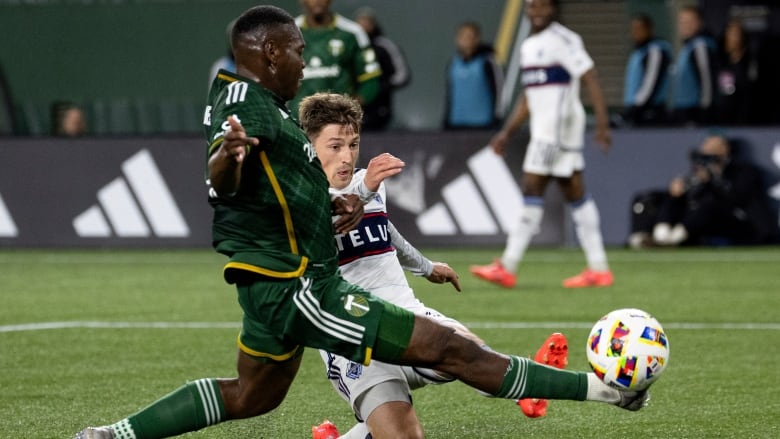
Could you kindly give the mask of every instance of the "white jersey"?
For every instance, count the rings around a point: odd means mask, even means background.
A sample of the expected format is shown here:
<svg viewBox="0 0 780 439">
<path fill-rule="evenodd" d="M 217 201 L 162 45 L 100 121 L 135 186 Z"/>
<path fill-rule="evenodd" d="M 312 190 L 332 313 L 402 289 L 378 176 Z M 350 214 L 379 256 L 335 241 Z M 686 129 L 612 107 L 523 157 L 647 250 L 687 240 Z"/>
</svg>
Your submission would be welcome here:
<svg viewBox="0 0 780 439">
<path fill-rule="evenodd" d="M 535 141 L 555 144 L 565 149 L 582 149 L 584 141 L 585 121 L 585 112 L 580 99 L 580 77 L 595 65 L 586 50 L 580 36 L 557 22 L 553 22 L 545 29 L 528 37 L 521 46 L 522 81 L 530 113 L 530 125 L 531 141 Z"/>
<path fill-rule="evenodd" d="M 335 236 L 339 253 L 339 265 L 344 278 L 377 296 L 400 307 L 453 326 L 461 324 L 425 306 L 414 295 L 404 272 L 405 268 L 419 275 L 429 275 L 433 264 L 409 244 L 393 227 L 387 216 L 386 190 L 383 182 L 376 193 L 369 192 L 363 182 L 366 170 L 358 169 L 348 187 L 340 190 L 330 189 L 332 198 L 341 194 L 358 194 L 365 202 L 363 218 L 357 227 L 348 233 Z M 411 402 L 410 390 L 427 384 L 451 381 L 451 378 L 429 370 L 393 365 L 374 360 L 368 367 L 345 358 L 320 350 L 327 374 L 334 388 L 351 406 L 358 420 L 364 421 L 373 409 L 385 402 L 398 401 Z M 374 397 L 365 400 L 361 397 L 382 383 L 392 383 L 382 388 Z M 393 243 L 399 247 L 398 253 Z"/>
<path fill-rule="evenodd" d="M 383 182 L 365 205 L 363 218 L 357 227 L 346 234 L 339 234 L 335 236 L 339 254 L 339 264 L 343 277 L 349 282 L 360 286 L 373 294 L 387 301 L 418 314 L 424 313 L 425 307 L 414 295 L 398 258 L 391 239 L 386 202 L 386 190 Z M 357 188 L 363 181 L 366 170 L 360 169 L 354 173 L 352 181 L 346 188 L 339 190 L 331 189 L 331 195 L 361 193 Z"/>
</svg>

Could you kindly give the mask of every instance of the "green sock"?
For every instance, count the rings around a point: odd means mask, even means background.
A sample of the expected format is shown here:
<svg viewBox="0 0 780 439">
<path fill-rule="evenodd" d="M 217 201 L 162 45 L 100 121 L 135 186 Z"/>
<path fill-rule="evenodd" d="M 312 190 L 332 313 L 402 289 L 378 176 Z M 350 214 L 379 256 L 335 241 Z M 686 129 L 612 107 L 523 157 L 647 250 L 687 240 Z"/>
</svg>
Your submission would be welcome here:
<svg viewBox="0 0 780 439">
<path fill-rule="evenodd" d="M 587 393 L 587 374 L 578 372 L 567 371 L 536 363 L 526 358 L 511 356 L 509 365 L 500 388 L 496 396 L 509 399 L 535 398 L 550 399 L 584 400 Z"/>
<path fill-rule="evenodd" d="M 154 439 L 174 436 L 193 431 L 221 422 L 225 416 L 224 406 L 216 379 L 201 379 L 196 381 L 188 383 L 153 403 L 147 407 L 110 427 L 114 430 L 116 439 Z"/>
</svg>

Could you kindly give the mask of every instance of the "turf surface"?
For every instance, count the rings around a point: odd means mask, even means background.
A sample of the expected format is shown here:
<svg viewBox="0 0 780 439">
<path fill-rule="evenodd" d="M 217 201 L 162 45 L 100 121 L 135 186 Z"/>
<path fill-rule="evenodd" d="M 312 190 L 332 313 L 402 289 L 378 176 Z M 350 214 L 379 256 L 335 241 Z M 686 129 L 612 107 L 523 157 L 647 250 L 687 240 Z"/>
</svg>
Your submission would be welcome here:
<svg viewBox="0 0 780 439">
<path fill-rule="evenodd" d="M 495 349 L 530 356 L 549 332 L 563 331 L 571 340 L 570 369 L 586 370 L 585 339 L 591 324 L 611 309 L 636 306 L 653 313 L 665 327 L 671 346 L 671 361 L 662 378 L 653 386 L 651 407 L 633 414 L 600 403 L 552 402 L 545 418 L 527 420 L 512 402 L 480 397 L 459 382 L 415 391 L 415 404 L 429 438 L 514 438 L 518 437 L 637 438 L 780 437 L 780 316 L 780 250 L 776 248 L 748 249 L 608 250 L 617 284 L 610 288 L 571 291 L 561 288 L 560 280 L 581 270 L 584 258 L 577 249 L 531 249 L 522 266 L 517 288 L 506 290 L 477 280 L 468 273 L 469 264 L 489 262 L 499 249 L 433 250 L 426 252 L 432 259 L 447 261 L 460 273 L 464 291 L 458 295 L 449 287 L 433 285 L 419 278 L 410 279 L 420 299 L 467 324 Z M 240 315 L 232 287 L 220 280 L 223 258 L 209 250 L 177 251 L 27 251 L 0 249 L 0 438 L 67 438 L 85 425 L 115 422 L 193 378 L 234 376 L 235 343 Z M 312 426 L 328 417 L 345 432 L 353 421 L 352 414 L 326 381 L 318 354 L 307 352 L 300 373 L 285 402 L 275 412 L 259 418 L 222 424 L 183 437 L 204 438 L 309 438 Z"/>
</svg>

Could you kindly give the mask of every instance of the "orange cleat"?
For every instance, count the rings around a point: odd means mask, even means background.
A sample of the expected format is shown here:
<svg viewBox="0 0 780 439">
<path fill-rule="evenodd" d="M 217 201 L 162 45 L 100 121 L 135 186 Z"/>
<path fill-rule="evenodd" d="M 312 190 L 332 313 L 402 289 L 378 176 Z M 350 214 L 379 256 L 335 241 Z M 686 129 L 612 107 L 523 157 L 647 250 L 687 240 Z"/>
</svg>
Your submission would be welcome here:
<svg viewBox="0 0 780 439">
<path fill-rule="evenodd" d="M 335 439 L 339 437 L 339 433 L 336 427 L 333 423 L 326 419 L 323 423 L 317 426 L 312 426 L 312 439 Z"/>
<path fill-rule="evenodd" d="M 585 269 L 579 274 L 572 277 L 568 278 L 563 281 L 563 286 L 567 288 L 601 287 L 612 286 L 614 279 L 612 272 L 608 270 L 606 271 L 596 271 L 589 269 Z"/>
<path fill-rule="evenodd" d="M 516 275 L 505 269 L 499 260 L 495 260 L 493 263 L 482 266 L 475 265 L 470 267 L 470 272 L 479 278 L 506 288 L 513 288 L 516 284 Z"/>
<path fill-rule="evenodd" d="M 537 352 L 534 358 L 535 362 L 562 369 L 566 367 L 568 363 L 568 343 L 566 337 L 561 333 L 553 333 L 544 342 Z M 533 418 L 541 417 L 545 416 L 549 400 L 543 399 L 526 398 L 516 401 L 526 416 Z"/>
</svg>

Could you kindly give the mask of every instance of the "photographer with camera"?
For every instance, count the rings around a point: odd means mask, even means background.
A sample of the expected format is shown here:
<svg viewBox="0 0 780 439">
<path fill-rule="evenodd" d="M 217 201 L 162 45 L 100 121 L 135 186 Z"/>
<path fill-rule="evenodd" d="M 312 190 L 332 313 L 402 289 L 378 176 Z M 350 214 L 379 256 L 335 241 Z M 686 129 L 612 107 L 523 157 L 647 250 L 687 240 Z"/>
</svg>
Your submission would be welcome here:
<svg viewBox="0 0 780 439">
<path fill-rule="evenodd" d="M 765 192 L 760 169 L 750 163 L 732 160 L 731 147 L 727 139 L 719 135 L 713 135 L 704 139 L 698 149 L 692 151 L 690 156 L 691 170 L 687 176 L 674 178 L 669 184 L 668 195 L 663 197 L 652 235 L 655 244 L 664 246 L 691 245 L 737 244 L 741 245 L 766 243 L 772 236 L 776 229 Z"/>
</svg>

